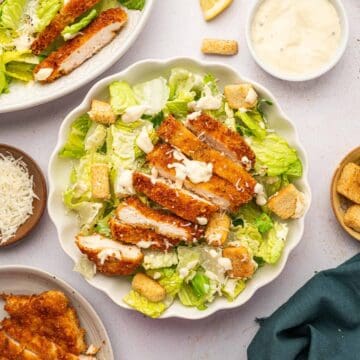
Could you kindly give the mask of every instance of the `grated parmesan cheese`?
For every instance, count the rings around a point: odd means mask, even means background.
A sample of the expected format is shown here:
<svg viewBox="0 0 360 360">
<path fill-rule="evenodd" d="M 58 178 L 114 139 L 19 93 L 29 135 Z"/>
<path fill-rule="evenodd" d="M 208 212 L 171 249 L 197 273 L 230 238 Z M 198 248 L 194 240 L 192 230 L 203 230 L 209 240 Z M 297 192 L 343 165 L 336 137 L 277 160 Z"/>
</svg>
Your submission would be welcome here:
<svg viewBox="0 0 360 360">
<path fill-rule="evenodd" d="M 1 205 L 0 210 L 0 244 L 6 243 L 16 232 L 19 227 L 33 214 L 33 199 L 37 197 L 33 190 L 33 178 L 30 176 L 26 165 L 21 158 L 16 160 L 13 156 L 0 154 L 0 201 Z"/>
</svg>

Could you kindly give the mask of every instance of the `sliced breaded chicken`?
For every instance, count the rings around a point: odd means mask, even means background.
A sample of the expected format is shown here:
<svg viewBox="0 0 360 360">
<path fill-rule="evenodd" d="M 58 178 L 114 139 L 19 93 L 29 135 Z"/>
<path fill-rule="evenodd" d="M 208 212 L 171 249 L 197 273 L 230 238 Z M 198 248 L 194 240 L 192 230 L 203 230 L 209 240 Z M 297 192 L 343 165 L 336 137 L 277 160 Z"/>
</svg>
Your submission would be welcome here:
<svg viewBox="0 0 360 360">
<path fill-rule="evenodd" d="M 94 234 L 89 236 L 82 236 L 80 235 L 76 237 L 76 243 L 81 252 L 87 255 L 90 260 L 95 263 L 98 271 L 108 276 L 127 275 L 133 274 L 143 261 L 143 255 L 139 247 L 132 245 L 128 245 L 117 242 L 107 238 L 99 234 Z"/>
<path fill-rule="evenodd" d="M 163 236 L 150 229 L 141 228 L 126 224 L 118 220 L 113 218 L 109 223 L 113 239 L 125 243 L 136 245 L 141 248 L 154 250 L 165 251 L 169 250 L 180 242 L 180 239 L 175 239 Z"/>
<path fill-rule="evenodd" d="M 227 180 L 235 186 L 237 190 L 243 193 L 243 202 L 245 203 L 251 200 L 254 194 L 254 190 L 256 183 L 255 179 L 240 165 L 234 162 L 224 155 L 204 143 L 181 123 L 171 116 L 169 116 L 161 125 L 158 129 L 157 132 L 160 138 L 181 150 L 186 155 L 193 159 L 213 164 L 213 170 L 216 175 Z"/>
<path fill-rule="evenodd" d="M 80 327 L 78 318 L 74 309 L 68 304 L 68 300 L 62 292 L 58 291 L 49 291 L 38 295 L 27 296 L 25 295 L 3 295 L 4 300 L 6 301 L 5 308 L 9 315 L 24 328 L 28 329 L 35 334 L 46 337 L 60 346 L 64 351 L 78 355 L 82 353 L 86 350 L 86 344 L 84 338 L 85 331 Z"/>
<path fill-rule="evenodd" d="M 69 0 L 65 4 L 60 11 L 54 18 L 46 28 L 39 34 L 37 38 L 32 44 L 31 49 L 34 54 L 38 55 L 48 47 L 61 33 L 64 28 L 74 22 L 77 18 L 83 14 L 88 10 L 101 1 L 102 0 Z"/>
<path fill-rule="evenodd" d="M 2 330 L 0 330 L 0 360 L 42 360 L 43 358 L 26 348 L 10 337 Z"/>
<path fill-rule="evenodd" d="M 22 346 L 34 353 L 40 355 L 44 359 L 51 359 L 74 360 L 78 360 L 78 356 L 67 352 L 64 350 L 55 342 L 48 339 L 46 337 L 35 334 L 21 324 L 11 319 L 6 319 L 2 321 L 2 329 L 5 330 L 6 334 L 16 341 Z"/>
<path fill-rule="evenodd" d="M 68 74 L 83 63 L 106 45 L 111 42 L 117 33 L 127 21 L 127 15 L 125 11 L 120 8 L 112 8 L 101 13 L 86 29 L 82 31 L 82 34 L 67 42 L 57 50 L 52 53 L 38 65 L 34 68 L 34 79 L 43 82 L 51 82 L 64 75 Z"/>
<path fill-rule="evenodd" d="M 220 208 L 226 210 L 235 211 L 238 207 L 244 203 L 244 195 L 236 189 L 232 184 L 214 174 L 209 181 L 196 184 L 187 179 L 186 178 L 183 184 L 185 188 L 212 202 Z M 156 146 L 154 150 L 146 156 L 151 165 L 155 167 L 160 175 L 173 181 L 176 181 L 176 170 L 170 165 L 179 162 L 174 156 L 174 148 L 167 144 L 163 143 Z"/>
<path fill-rule="evenodd" d="M 191 119 L 186 122 L 186 126 L 203 141 L 213 148 L 226 155 L 232 160 L 241 164 L 247 170 L 251 169 L 255 163 L 255 154 L 240 134 L 231 130 L 220 122 L 205 114 L 203 114 L 195 119 Z"/>
<path fill-rule="evenodd" d="M 169 183 L 164 180 L 159 178 L 155 180 L 146 174 L 135 172 L 133 178 L 134 187 L 137 192 L 145 194 L 149 198 L 183 219 L 202 225 L 205 225 L 213 213 L 219 209 L 217 206 L 206 200 L 186 190 L 176 188 L 174 184 Z"/>
<path fill-rule="evenodd" d="M 204 230 L 196 225 L 160 210 L 153 209 L 145 205 L 137 197 L 131 197 L 119 205 L 116 211 L 116 216 L 122 223 L 143 229 L 153 230 L 153 231 L 162 236 L 170 239 L 171 243 L 175 245 L 180 241 L 191 242 L 195 239 L 199 239 L 204 234 Z"/>
</svg>

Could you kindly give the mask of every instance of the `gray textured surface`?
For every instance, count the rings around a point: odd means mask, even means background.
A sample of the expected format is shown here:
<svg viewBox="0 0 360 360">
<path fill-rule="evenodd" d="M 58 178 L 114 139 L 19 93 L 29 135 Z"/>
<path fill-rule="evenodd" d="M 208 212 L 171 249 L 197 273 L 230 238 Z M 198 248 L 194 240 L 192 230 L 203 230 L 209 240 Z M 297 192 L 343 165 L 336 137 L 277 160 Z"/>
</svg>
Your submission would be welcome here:
<svg viewBox="0 0 360 360">
<path fill-rule="evenodd" d="M 112 339 L 116 359 L 199 359 L 246 359 L 246 349 L 257 328 L 253 318 L 268 315 L 285 301 L 318 270 L 338 265 L 359 251 L 359 244 L 346 235 L 337 224 L 330 207 L 329 188 L 332 174 L 337 164 L 348 151 L 359 144 L 360 122 L 360 4 L 358 0 L 348 0 L 344 2 L 349 16 L 351 31 L 349 45 L 344 57 L 335 69 L 318 80 L 305 83 L 293 84 L 274 79 L 258 68 L 250 57 L 245 43 L 244 32 L 248 1 L 236 0 L 230 10 L 209 24 L 203 22 L 196 0 L 158 0 L 145 31 L 124 58 L 105 75 L 110 74 L 122 69 L 138 60 L 149 58 L 164 58 L 176 56 L 189 56 L 203 58 L 199 51 L 202 37 L 237 38 L 240 43 L 240 53 L 237 57 L 220 59 L 236 68 L 245 75 L 261 83 L 272 91 L 288 115 L 297 125 L 301 139 L 308 153 L 310 161 L 310 181 L 313 193 L 313 204 L 306 221 L 306 228 L 303 240 L 291 255 L 284 271 L 278 279 L 258 292 L 251 301 L 239 309 L 218 313 L 207 319 L 195 322 L 178 320 L 150 320 L 136 313 L 118 308 L 102 293 L 91 287 L 72 271 L 72 262 L 61 249 L 54 228 L 46 213 L 36 230 L 22 243 L 16 247 L 0 250 L 0 264 L 22 264 L 36 266 L 58 275 L 80 291 L 93 305 L 104 322 Z M 36 159 L 45 172 L 47 167 L 48 159 L 56 140 L 58 128 L 66 114 L 80 102 L 90 85 L 71 95 L 41 107 L 0 117 L 0 141 L 22 148 Z"/>
</svg>

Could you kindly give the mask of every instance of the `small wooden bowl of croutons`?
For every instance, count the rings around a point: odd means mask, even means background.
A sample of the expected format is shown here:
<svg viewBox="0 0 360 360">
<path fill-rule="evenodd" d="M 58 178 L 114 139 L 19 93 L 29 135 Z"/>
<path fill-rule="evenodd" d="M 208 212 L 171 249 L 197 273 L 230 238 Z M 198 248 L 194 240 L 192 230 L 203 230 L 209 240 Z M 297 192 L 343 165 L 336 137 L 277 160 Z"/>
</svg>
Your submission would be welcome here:
<svg viewBox="0 0 360 360">
<path fill-rule="evenodd" d="M 337 168 L 332 179 L 331 190 L 331 201 L 333 210 L 336 217 L 340 224 L 347 233 L 360 242 L 360 146 L 349 153 L 342 161 Z"/>
</svg>

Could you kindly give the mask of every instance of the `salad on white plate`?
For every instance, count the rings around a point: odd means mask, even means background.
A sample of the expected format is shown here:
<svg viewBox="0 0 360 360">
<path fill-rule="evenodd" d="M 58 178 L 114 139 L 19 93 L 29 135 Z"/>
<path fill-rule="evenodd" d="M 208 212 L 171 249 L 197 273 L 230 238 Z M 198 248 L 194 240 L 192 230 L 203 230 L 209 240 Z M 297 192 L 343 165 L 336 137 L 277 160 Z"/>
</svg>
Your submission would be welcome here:
<svg viewBox="0 0 360 360">
<path fill-rule="evenodd" d="M 270 127 L 266 119 L 267 108 L 272 106 L 271 102 L 259 97 L 255 88 L 249 83 L 230 84 L 220 89 L 213 75 L 196 73 L 183 68 L 173 68 L 168 78 L 160 77 L 138 84 L 130 84 L 124 81 L 115 81 L 109 85 L 108 101 L 93 99 L 90 108 L 72 123 L 66 142 L 59 153 L 59 157 L 70 160 L 73 165 L 68 187 L 62 196 L 66 207 L 77 214 L 81 230 L 74 240 L 81 254 L 75 268 L 88 279 L 100 273 L 106 276 L 131 276 L 132 290 L 122 299 L 126 304 L 150 317 L 158 317 L 177 299 L 185 306 L 205 310 L 217 297 L 224 297 L 229 301 L 236 299 L 259 268 L 276 264 L 279 260 L 286 242 L 289 222 L 302 216 L 307 208 L 304 194 L 295 187 L 293 182 L 302 176 L 303 168 L 296 150 Z"/>
</svg>

